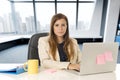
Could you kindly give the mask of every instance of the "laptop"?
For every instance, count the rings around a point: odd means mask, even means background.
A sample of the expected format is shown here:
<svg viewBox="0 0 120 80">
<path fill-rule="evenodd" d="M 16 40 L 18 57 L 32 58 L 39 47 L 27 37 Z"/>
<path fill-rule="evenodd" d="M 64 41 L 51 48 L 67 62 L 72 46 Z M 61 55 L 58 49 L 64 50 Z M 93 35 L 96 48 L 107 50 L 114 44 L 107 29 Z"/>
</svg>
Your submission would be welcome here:
<svg viewBox="0 0 120 80">
<path fill-rule="evenodd" d="M 95 42 L 93 43 L 84 43 L 83 45 L 82 52 L 82 56 L 80 66 L 80 72 L 74 71 L 71 72 L 77 74 L 82 75 L 93 74 L 102 73 L 111 72 L 115 70 L 117 62 L 118 50 L 119 44 L 115 42 L 111 43 Z"/>
</svg>

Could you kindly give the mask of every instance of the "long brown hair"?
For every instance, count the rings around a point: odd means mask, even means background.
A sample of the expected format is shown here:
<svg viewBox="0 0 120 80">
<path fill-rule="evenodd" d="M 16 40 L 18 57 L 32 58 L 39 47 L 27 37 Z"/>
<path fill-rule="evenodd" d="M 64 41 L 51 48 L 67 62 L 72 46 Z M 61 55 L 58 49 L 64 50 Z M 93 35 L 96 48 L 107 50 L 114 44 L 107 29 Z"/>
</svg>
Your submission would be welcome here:
<svg viewBox="0 0 120 80">
<path fill-rule="evenodd" d="M 70 60 L 70 59 L 74 57 L 73 53 L 74 55 L 73 44 L 73 43 L 69 37 L 69 27 L 68 20 L 66 16 L 60 13 L 59 13 L 57 14 L 56 14 L 52 17 L 50 27 L 50 35 L 49 33 L 50 36 L 49 41 L 50 49 L 50 53 L 55 61 L 56 59 L 56 51 L 58 43 L 57 40 L 56 36 L 54 32 L 54 25 L 57 20 L 64 19 L 66 20 L 66 23 L 67 27 L 66 32 L 63 37 L 65 42 L 64 45 L 64 50 L 67 56 L 69 62 Z M 68 46 L 70 48 L 68 51 Z"/>
</svg>

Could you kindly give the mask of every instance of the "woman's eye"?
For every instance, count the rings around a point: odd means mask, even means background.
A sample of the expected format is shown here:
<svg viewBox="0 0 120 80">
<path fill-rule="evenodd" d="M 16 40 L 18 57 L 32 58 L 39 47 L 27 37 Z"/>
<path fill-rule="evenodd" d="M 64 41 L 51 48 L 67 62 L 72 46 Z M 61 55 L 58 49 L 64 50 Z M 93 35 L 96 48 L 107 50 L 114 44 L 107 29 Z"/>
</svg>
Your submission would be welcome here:
<svg viewBox="0 0 120 80">
<path fill-rule="evenodd" d="M 65 24 L 62 24 L 62 26 L 65 26 Z"/>
<path fill-rule="evenodd" d="M 55 26 L 59 26 L 57 23 Z"/>
</svg>

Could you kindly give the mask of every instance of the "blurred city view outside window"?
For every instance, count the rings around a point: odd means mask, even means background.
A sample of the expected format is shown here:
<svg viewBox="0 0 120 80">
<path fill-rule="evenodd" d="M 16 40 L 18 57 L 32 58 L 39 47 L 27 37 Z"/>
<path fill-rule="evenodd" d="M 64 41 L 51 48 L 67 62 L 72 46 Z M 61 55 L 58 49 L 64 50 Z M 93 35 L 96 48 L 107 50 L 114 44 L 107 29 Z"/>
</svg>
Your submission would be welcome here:
<svg viewBox="0 0 120 80">
<path fill-rule="evenodd" d="M 0 33 L 14 33 L 15 32 L 13 24 L 12 16 L 10 4 L 8 1 L 4 0 L 2 0 L 0 3 Z"/>
<path fill-rule="evenodd" d="M 40 32 L 49 32 L 50 28 L 50 22 L 52 17 L 55 13 L 55 4 L 53 3 L 36 3 L 36 17 L 38 21 L 37 24 L 38 22 L 37 29 L 38 27 L 37 31 Z"/>
<path fill-rule="evenodd" d="M 17 20 L 15 24 L 18 24 L 16 25 L 17 27 L 17 32 L 20 34 L 26 34 L 35 33 L 35 24 L 33 10 L 33 4 L 31 3 L 16 3 L 14 4 L 15 8 L 15 16 L 14 16 L 16 19 Z"/>
<path fill-rule="evenodd" d="M 57 6 L 57 11 L 58 13 L 62 13 L 66 15 L 68 19 L 69 23 L 69 30 L 71 31 L 76 30 L 76 26 L 75 28 L 76 24 L 76 3 L 58 3 Z"/>
<path fill-rule="evenodd" d="M 79 8 L 78 12 L 79 10 L 78 15 L 79 13 L 78 18 L 78 29 L 81 30 L 89 30 L 90 29 L 90 25 L 91 21 L 94 8 L 94 5 L 96 4 L 86 3 L 79 3 L 79 7 L 78 10 Z"/>
<path fill-rule="evenodd" d="M 61 13 L 65 14 L 68 18 L 69 22 L 70 31 L 77 30 L 77 29 L 82 30 L 88 30 L 90 27 L 90 23 L 92 16 L 94 10 L 95 0 L 79 0 L 78 6 L 76 0 L 56 0 L 58 1 L 52 0 L 2 0 L 0 3 L 0 35 L 3 34 L 31 34 L 39 32 L 41 33 L 44 32 L 49 32 L 50 26 L 50 22 L 53 15 L 57 12 L 57 13 Z M 88 3 L 86 2 L 89 1 L 94 1 L 90 3 Z M 78 18 L 78 19 L 75 18 L 79 17 Z M 79 2 L 82 1 L 84 2 Z"/>
</svg>

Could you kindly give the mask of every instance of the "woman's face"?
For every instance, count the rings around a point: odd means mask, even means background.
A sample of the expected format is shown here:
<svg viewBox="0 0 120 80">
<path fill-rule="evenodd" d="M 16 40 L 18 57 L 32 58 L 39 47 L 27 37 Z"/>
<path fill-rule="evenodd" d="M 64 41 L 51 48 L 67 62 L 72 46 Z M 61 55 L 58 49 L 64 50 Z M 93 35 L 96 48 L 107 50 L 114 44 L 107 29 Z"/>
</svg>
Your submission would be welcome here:
<svg viewBox="0 0 120 80">
<path fill-rule="evenodd" d="M 63 37 L 66 32 L 67 26 L 66 20 L 64 19 L 60 19 L 56 21 L 53 28 L 54 28 L 54 32 L 57 37 Z"/>
</svg>

